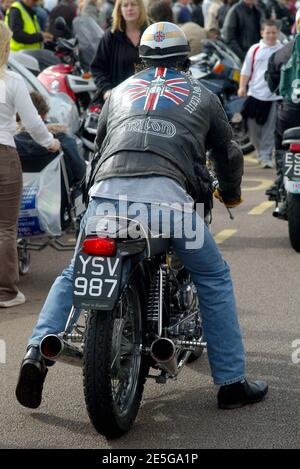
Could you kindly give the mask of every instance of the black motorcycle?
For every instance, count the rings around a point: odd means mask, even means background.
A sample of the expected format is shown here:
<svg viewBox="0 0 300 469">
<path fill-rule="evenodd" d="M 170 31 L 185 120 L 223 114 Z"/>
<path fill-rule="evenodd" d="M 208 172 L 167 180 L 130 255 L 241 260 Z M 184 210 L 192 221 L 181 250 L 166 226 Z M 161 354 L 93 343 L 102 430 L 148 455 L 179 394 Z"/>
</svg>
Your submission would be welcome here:
<svg viewBox="0 0 300 469">
<path fill-rule="evenodd" d="M 281 155 L 277 162 L 278 167 L 278 176 L 275 185 L 266 192 L 270 200 L 274 200 L 276 204 L 275 210 L 273 212 L 274 217 L 288 221 L 289 232 L 289 236 L 292 247 L 296 252 L 300 252 L 300 127 L 296 127 L 284 131 L 282 145 L 284 150 L 282 150 Z"/>
<path fill-rule="evenodd" d="M 76 258 L 74 270 L 74 304 L 64 331 L 60 335 L 47 335 L 41 343 L 41 353 L 46 358 L 83 367 L 84 392 L 87 409 L 92 423 L 97 431 L 108 438 L 119 437 L 130 429 L 138 413 L 146 379 L 155 379 L 157 383 L 166 383 L 167 379 L 175 378 L 186 363 L 195 360 L 201 356 L 205 344 L 203 338 L 201 320 L 196 289 L 189 274 L 172 250 L 168 239 L 161 237 L 147 237 L 148 228 L 130 218 L 113 218 L 117 223 L 116 237 L 110 237 L 109 223 L 113 220 L 108 217 L 100 220 L 101 228 L 89 227 Z M 82 311 L 83 324 L 72 325 L 75 307 Z M 136 237 L 137 230 L 144 234 L 140 238 Z"/>
</svg>

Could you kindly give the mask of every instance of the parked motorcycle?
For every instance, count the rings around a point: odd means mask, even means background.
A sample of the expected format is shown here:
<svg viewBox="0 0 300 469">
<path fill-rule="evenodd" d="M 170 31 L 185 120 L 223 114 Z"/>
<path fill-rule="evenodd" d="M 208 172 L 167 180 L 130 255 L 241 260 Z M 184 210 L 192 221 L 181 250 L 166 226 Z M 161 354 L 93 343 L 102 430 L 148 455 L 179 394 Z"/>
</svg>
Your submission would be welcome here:
<svg viewBox="0 0 300 469">
<path fill-rule="evenodd" d="M 271 194 L 269 198 L 276 201 L 276 207 L 273 213 L 274 217 L 288 221 L 289 235 L 290 241 L 292 246 L 295 251 L 300 252 L 300 127 L 296 127 L 284 131 L 282 146 L 286 149 L 283 155 L 282 171 L 282 175 L 277 181 L 277 190 L 275 195 Z"/>
<path fill-rule="evenodd" d="M 255 147 L 250 143 L 248 134 L 241 114 L 241 110 L 246 98 L 237 96 L 237 92 L 239 84 L 241 64 L 240 59 L 220 40 L 205 40 L 203 47 L 203 52 L 190 58 L 191 62 L 190 72 L 197 79 L 207 88 L 218 96 L 223 106 L 233 130 L 234 138 L 238 143 L 245 155 L 253 151 Z"/>
<path fill-rule="evenodd" d="M 49 91 L 63 92 L 69 95 L 77 105 L 78 109 L 80 115 L 87 109 L 91 101 L 96 90 L 96 86 L 91 74 L 88 70 L 89 66 L 89 62 L 96 51 L 99 41 L 103 34 L 103 30 L 90 17 L 80 17 L 74 21 L 74 27 L 75 37 L 71 39 L 67 39 L 60 37 L 56 40 L 53 46 L 56 54 L 56 58 L 60 62 L 43 69 L 37 77 Z M 62 17 L 58 17 L 55 22 L 56 29 L 63 33 L 66 27 L 65 21 Z M 37 51 L 43 55 L 48 51 Z M 27 52 L 31 54 L 36 54 L 36 52 Z"/>
<path fill-rule="evenodd" d="M 87 409 L 92 423 L 97 431 L 108 438 L 116 438 L 128 431 L 134 422 L 139 409 L 146 379 L 151 378 L 163 385 L 167 380 L 176 378 L 186 363 L 196 360 L 200 357 L 206 345 L 204 341 L 196 288 L 192 281 L 189 273 L 182 265 L 170 246 L 169 239 L 152 236 L 136 237 L 137 231 L 146 235 L 149 227 L 136 220 L 124 217 L 108 217 L 103 218 L 91 217 L 86 229 L 86 236 L 76 257 L 74 271 L 73 306 L 64 331 L 58 335 L 48 335 L 41 341 L 40 350 L 45 358 L 83 367 L 84 392 Z M 84 323 L 73 326 L 75 308 L 81 310 Z M 115 233 L 114 221 L 117 225 L 117 237 Z"/>
</svg>

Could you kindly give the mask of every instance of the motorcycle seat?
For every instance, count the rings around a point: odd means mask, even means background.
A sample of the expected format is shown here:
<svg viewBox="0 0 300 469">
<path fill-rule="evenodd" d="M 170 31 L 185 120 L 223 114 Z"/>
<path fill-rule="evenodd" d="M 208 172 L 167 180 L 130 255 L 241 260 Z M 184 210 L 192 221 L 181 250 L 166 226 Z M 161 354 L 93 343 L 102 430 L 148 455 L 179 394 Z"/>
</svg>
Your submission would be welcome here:
<svg viewBox="0 0 300 469">
<path fill-rule="evenodd" d="M 282 144 L 284 148 L 292 143 L 300 143 L 300 127 L 294 127 L 284 131 L 283 135 L 283 139 Z"/>
<path fill-rule="evenodd" d="M 120 218 L 117 216 L 104 216 L 94 216 L 88 219 L 86 230 L 86 236 L 96 234 L 100 237 L 112 236 L 114 238 L 121 240 L 144 240 L 147 251 L 147 257 L 152 257 L 158 254 L 165 252 L 168 248 L 170 244 L 170 239 L 165 237 L 160 233 L 151 232 L 148 226 L 144 226 L 141 221 L 129 216 L 126 218 Z"/>
<path fill-rule="evenodd" d="M 161 237 L 154 238 L 156 237 L 150 237 L 149 239 L 148 237 L 149 248 L 150 246 L 148 257 L 152 257 L 156 255 L 161 254 L 167 251 L 170 245 L 170 239 Z"/>
</svg>

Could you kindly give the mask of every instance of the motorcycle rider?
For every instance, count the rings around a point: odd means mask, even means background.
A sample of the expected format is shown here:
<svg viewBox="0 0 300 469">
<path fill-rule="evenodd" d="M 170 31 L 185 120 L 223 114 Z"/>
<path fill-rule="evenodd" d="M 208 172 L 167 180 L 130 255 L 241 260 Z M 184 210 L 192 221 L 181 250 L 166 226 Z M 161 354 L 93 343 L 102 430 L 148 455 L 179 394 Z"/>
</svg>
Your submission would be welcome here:
<svg viewBox="0 0 300 469">
<path fill-rule="evenodd" d="M 160 22 L 149 26 L 142 36 L 139 51 L 146 68 L 116 87 L 106 101 L 100 116 L 96 140 L 99 155 L 94 160 L 93 183 L 90 193 L 91 200 L 81 226 L 81 234 L 85 230 L 88 220 L 96 214 L 102 203 L 118 205 L 119 194 L 126 194 L 128 203 L 145 202 L 148 209 L 164 209 L 166 203 L 178 202 L 182 204 L 205 200 L 207 193 L 205 160 L 206 149 L 210 148 L 219 183 L 216 195 L 227 207 L 235 207 L 241 203 L 241 181 L 243 170 L 243 159 L 241 151 L 232 139 L 232 131 L 218 98 L 187 73 L 189 47 L 186 37 L 180 28 L 172 23 Z M 220 387 L 217 398 L 219 407 L 223 409 L 235 408 L 262 400 L 268 391 L 268 385 L 261 381 L 248 382 L 245 376 L 245 355 L 238 321 L 231 277 L 228 264 L 224 261 L 206 225 L 201 221 L 204 237 L 202 248 L 188 249 L 186 235 L 174 236 L 175 229 L 171 228 L 171 241 L 175 251 L 190 272 L 198 293 L 209 360 L 214 383 Z M 47 372 L 47 364 L 40 354 L 39 343 L 46 334 L 56 334 L 64 330 L 72 303 L 74 257 L 70 265 L 56 280 L 49 293 L 29 342 L 28 348 L 22 363 L 16 391 L 17 398 L 22 405 L 36 409 L 40 404 L 44 380 Z M 200 218 L 197 211 L 192 210 L 192 220 L 195 224 Z"/>
</svg>

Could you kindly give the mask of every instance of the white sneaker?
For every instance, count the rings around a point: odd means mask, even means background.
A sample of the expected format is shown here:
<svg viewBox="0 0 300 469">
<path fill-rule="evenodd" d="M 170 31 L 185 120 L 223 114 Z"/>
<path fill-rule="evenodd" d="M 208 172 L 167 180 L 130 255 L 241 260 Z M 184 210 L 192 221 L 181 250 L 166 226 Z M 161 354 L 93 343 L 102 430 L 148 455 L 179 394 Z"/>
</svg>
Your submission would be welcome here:
<svg viewBox="0 0 300 469">
<path fill-rule="evenodd" d="M 10 300 L 4 301 L 0 301 L 0 307 L 4 308 L 16 306 L 21 304 L 25 303 L 26 299 L 23 293 L 19 291 L 18 292 L 16 296 L 16 297 Z"/>
</svg>

